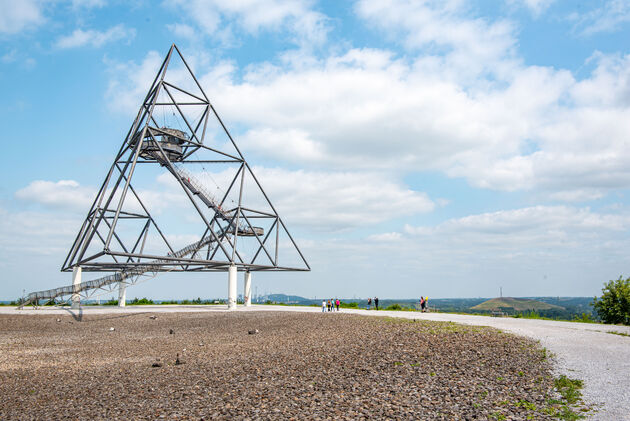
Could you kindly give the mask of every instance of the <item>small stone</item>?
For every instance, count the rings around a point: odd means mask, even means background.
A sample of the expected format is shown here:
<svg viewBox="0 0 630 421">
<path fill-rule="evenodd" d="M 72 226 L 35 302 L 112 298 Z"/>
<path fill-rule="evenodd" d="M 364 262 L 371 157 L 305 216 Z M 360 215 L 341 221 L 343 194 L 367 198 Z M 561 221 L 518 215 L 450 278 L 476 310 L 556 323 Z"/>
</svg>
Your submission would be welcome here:
<svg viewBox="0 0 630 421">
<path fill-rule="evenodd" d="M 177 354 L 176 357 L 175 365 L 180 365 L 185 363 L 179 359 L 179 354 Z"/>
<path fill-rule="evenodd" d="M 260 332 L 258 329 L 251 329 L 253 330 L 249 330 L 248 333 L 248 334 L 253 335 L 251 334 L 256 334 Z"/>
<path fill-rule="evenodd" d="M 157 316 L 156 315 L 152 315 L 148 317 L 153 320 L 157 319 Z"/>
<path fill-rule="evenodd" d="M 56 322 L 61 322 L 61 320 L 62 319 L 58 318 L 57 317 Z"/>
<path fill-rule="evenodd" d="M 115 328 L 114 327 L 110 327 L 109 331 L 110 330 L 111 331 L 115 331 Z"/>
<path fill-rule="evenodd" d="M 172 329 L 170 329 L 169 332 L 169 334 L 173 334 L 176 332 Z"/>
</svg>

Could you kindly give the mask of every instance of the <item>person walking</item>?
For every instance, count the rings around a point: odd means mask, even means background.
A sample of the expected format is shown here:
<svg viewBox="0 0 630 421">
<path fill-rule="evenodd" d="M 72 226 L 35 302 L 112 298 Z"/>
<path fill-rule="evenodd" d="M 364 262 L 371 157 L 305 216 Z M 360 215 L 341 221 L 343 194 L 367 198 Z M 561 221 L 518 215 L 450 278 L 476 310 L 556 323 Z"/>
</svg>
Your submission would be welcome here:
<svg viewBox="0 0 630 421">
<path fill-rule="evenodd" d="M 421 308 L 421 312 L 425 312 L 426 301 L 425 301 L 424 297 L 421 296 L 420 303 Z"/>
<path fill-rule="evenodd" d="M 326 312 L 326 300 L 323 300 L 322 303 L 322 312 Z"/>
<path fill-rule="evenodd" d="M 375 307 L 378 312 L 378 307 L 379 301 L 378 297 L 375 297 L 374 300 Z"/>
<path fill-rule="evenodd" d="M 371 308 L 372 300 L 370 296 L 367 300 L 367 310 L 370 310 Z"/>
<path fill-rule="evenodd" d="M 424 299 L 424 308 L 425 308 L 424 310 L 425 312 L 428 311 L 428 296 L 425 296 Z"/>
<path fill-rule="evenodd" d="M 337 310 L 338 313 L 339 310 L 340 302 L 341 301 L 337 298 L 335 302 Z"/>
</svg>

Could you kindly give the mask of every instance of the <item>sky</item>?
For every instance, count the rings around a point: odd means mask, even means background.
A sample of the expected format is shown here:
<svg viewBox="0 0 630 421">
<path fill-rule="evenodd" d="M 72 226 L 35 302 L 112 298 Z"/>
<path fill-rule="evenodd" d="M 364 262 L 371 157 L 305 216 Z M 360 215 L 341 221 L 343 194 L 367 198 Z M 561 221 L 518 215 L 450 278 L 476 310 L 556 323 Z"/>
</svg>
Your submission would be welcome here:
<svg viewBox="0 0 630 421">
<path fill-rule="evenodd" d="M 310 297 L 477 297 L 512 296 L 592 296 L 600 293 L 604 282 L 630 273 L 630 0 L 521 0 L 359 0 L 355 1 L 209 0 L 117 1 L 97 0 L 0 0 L 0 119 L 4 162 L 0 170 L 0 299 L 14 299 L 27 292 L 70 284 L 72 275 L 59 269 L 171 43 L 176 43 L 312 267 L 311 272 L 253 274 L 253 292 L 294 294 Z M 227 273 L 164 274 L 129 289 L 127 297 L 178 298 L 227 296 Z M 145 193 L 168 208 L 170 186 L 156 178 L 147 181 Z"/>
</svg>

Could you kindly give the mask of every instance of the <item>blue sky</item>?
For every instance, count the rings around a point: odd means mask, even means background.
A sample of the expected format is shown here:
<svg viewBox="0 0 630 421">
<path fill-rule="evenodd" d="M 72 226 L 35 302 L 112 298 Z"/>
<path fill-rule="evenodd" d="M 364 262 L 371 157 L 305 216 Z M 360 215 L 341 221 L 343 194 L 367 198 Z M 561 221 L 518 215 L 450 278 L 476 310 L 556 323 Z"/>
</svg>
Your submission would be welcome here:
<svg viewBox="0 0 630 421">
<path fill-rule="evenodd" d="M 14 298 L 26 291 L 51 288 L 70 282 L 70 274 L 58 272 L 63 259 L 170 43 L 177 43 L 312 265 L 312 273 L 255 274 L 257 292 L 281 292 L 306 296 L 457 297 L 496 296 L 501 285 L 506 296 L 597 295 L 604 281 L 630 273 L 630 198 L 630 2 L 621 0 L 583 1 L 554 0 L 402 1 L 165 0 L 161 2 L 88 0 L 0 0 L 0 106 L 5 160 L 0 187 L 0 297 Z M 159 298 L 210 297 L 226 295 L 225 274 L 167 274 L 132 288 L 127 295 Z M 168 204 L 168 186 L 153 178 L 144 187 L 150 196 Z"/>
</svg>

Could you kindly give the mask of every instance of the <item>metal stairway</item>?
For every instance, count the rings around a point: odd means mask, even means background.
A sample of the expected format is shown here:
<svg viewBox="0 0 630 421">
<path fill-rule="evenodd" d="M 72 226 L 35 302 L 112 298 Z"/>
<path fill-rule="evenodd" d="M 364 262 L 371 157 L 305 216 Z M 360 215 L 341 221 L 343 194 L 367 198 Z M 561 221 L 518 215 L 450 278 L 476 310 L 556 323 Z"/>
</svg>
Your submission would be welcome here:
<svg viewBox="0 0 630 421">
<path fill-rule="evenodd" d="M 105 276 L 97 279 L 83 282 L 77 285 L 71 285 L 48 290 L 39 291 L 28 294 L 24 302 L 17 309 L 21 309 L 25 306 L 36 303 L 40 300 L 53 300 L 57 298 L 74 294 L 78 294 L 86 290 L 99 289 L 112 284 L 118 283 L 135 276 L 139 276 L 151 271 L 162 264 L 169 263 L 169 259 L 156 259 L 144 265 L 140 265 L 132 269 L 126 270 L 110 275 Z M 176 257 L 180 258 L 195 253 L 205 246 L 215 241 L 212 236 L 207 236 L 202 239 L 179 250 L 174 253 L 169 253 L 169 257 Z"/>
<path fill-rule="evenodd" d="M 192 194 L 198 196 L 201 201 L 209 208 L 210 208 L 216 212 L 217 216 L 230 224 L 226 231 L 233 232 L 235 227 L 235 219 L 233 214 L 233 210 L 227 211 L 223 209 L 214 198 L 212 194 L 208 192 L 202 184 L 190 173 L 179 165 L 173 165 L 174 170 L 181 179 L 183 183 L 189 190 Z M 264 234 L 263 228 L 257 227 L 251 227 L 241 221 L 238 223 L 238 235 L 243 236 L 259 236 Z M 157 153 L 153 156 L 160 161 L 157 157 Z"/>
</svg>

